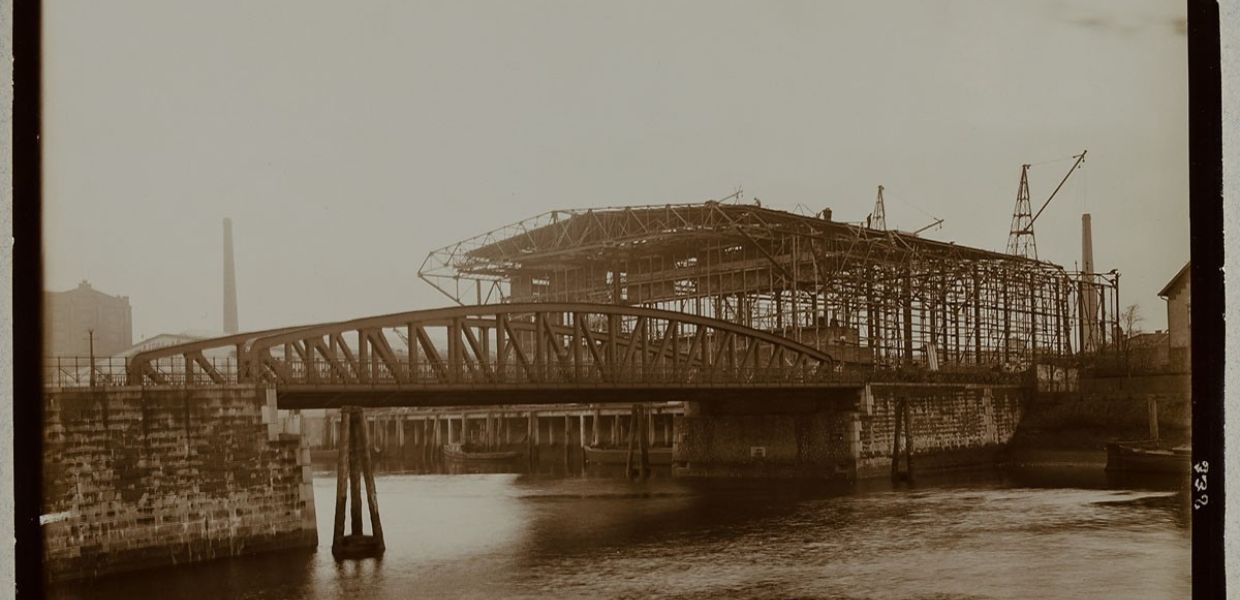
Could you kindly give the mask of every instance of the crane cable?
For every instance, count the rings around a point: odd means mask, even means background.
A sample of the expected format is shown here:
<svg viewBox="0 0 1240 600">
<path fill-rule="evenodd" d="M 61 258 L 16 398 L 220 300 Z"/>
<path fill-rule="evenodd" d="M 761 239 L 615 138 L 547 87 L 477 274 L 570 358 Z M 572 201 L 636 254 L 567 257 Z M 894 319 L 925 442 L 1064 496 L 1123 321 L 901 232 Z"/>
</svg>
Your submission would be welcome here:
<svg viewBox="0 0 1240 600">
<path fill-rule="evenodd" d="M 924 210 L 918 206 L 910 202 L 901 200 L 898 196 L 894 200 L 899 204 L 913 208 L 933 221 L 943 221 L 940 218 Z M 933 222 L 932 224 L 923 229 L 935 226 Z M 941 226 L 941 223 L 937 224 Z"/>
<path fill-rule="evenodd" d="M 1083 150 L 1081 154 L 1074 156 L 1076 162 L 1068 171 L 1061 180 L 1052 193 L 1033 216 L 1025 230 L 1031 232 L 1034 223 L 1053 199 L 1074 172 L 1082 166 L 1088 150 Z"/>
</svg>

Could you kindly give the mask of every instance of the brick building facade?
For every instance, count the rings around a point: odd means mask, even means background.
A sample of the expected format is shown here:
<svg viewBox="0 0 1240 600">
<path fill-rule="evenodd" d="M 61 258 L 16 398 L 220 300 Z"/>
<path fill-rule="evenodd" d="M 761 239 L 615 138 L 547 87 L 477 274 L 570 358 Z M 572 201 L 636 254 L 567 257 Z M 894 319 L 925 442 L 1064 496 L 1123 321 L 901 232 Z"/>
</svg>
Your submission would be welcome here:
<svg viewBox="0 0 1240 600">
<path fill-rule="evenodd" d="M 131 308 L 127 296 L 112 296 L 94 289 L 87 281 L 82 281 L 77 288 L 61 292 L 45 292 L 44 307 L 44 356 L 88 356 L 90 352 L 90 331 L 93 330 L 95 356 L 109 356 L 123 351 L 133 345 Z"/>
</svg>

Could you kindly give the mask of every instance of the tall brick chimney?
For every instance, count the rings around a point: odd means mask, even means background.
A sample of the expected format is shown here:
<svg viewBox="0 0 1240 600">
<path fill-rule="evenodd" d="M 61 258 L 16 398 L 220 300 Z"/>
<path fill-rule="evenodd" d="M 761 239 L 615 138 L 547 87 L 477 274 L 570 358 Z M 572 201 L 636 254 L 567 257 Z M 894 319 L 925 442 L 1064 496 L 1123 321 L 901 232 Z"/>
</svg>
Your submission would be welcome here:
<svg viewBox="0 0 1240 600">
<path fill-rule="evenodd" d="M 1092 244 L 1092 225 L 1090 213 L 1083 213 L 1082 218 L 1082 261 L 1081 268 L 1082 272 L 1081 299 L 1081 351 L 1089 352 L 1097 350 L 1100 328 L 1098 309 L 1097 289 L 1093 285 L 1094 264 Z"/>
<path fill-rule="evenodd" d="M 223 327 L 225 334 L 238 333 L 237 300 L 231 219 L 225 217 L 223 221 L 224 233 L 224 267 L 223 298 L 224 302 Z"/>
<path fill-rule="evenodd" d="M 1086 274 L 1094 274 L 1094 266 L 1092 246 L 1092 231 L 1091 214 L 1085 212 L 1082 216 L 1082 271 Z"/>
</svg>

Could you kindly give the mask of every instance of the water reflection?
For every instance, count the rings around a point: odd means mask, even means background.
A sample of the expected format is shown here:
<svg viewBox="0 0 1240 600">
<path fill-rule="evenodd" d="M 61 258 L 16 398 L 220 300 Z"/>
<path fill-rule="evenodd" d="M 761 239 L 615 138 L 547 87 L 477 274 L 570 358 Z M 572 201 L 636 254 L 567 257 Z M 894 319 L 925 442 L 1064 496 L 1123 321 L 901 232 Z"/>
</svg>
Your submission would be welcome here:
<svg viewBox="0 0 1240 600">
<path fill-rule="evenodd" d="M 663 470 L 647 482 L 624 480 L 622 466 L 583 467 L 570 461 L 545 460 L 533 469 L 521 462 L 493 467 L 496 473 L 441 474 L 453 466 L 415 461 L 386 460 L 378 484 L 388 551 L 382 560 L 334 562 L 329 551 L 334 481 L 326 468 L 314 486 L 322 545 L 318 552 L 257 556 L 108 579 L 83 590 L 61 587 L 58 597 L 125 597 L 358 598 L 455 597 L 554 598 L 563 597 L 903 597 L 970 598 L 1183 597 L 1188 594 L 1189 558 L 1188 515 L 1180 481 L 1121 480 L 1096 469 L 1024 468 L 922 476 L 910 484 L 873 480 L 852 485 L 732 480 L 679 480 Z"/>
</svg>

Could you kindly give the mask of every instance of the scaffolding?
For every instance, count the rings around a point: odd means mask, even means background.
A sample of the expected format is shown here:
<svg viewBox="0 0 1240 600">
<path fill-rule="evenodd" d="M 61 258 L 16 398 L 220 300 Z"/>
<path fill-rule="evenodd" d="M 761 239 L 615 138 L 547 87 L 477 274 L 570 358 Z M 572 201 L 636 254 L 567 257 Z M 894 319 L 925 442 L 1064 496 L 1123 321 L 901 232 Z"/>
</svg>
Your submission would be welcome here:
<svg viewBox="0 0 1240 600">
<path fill-rule="evenodd" d="M 784 335 L 850 363 L 883 368 L 927 367 L 944 370 L 1024 370 L 1037 363 L 1070 366 L 1113 347 L 1119 330 L 1118 273 L 1078 273 L 1048 262 L 831 220 L 829 210 L 813 217 L 745 204 L 707 203 L 552 211 L 430 252 L 418 275 L 458 304 L 535 301 L 616 303 L 671 310 L 720 319 Z"/>
</svg>

